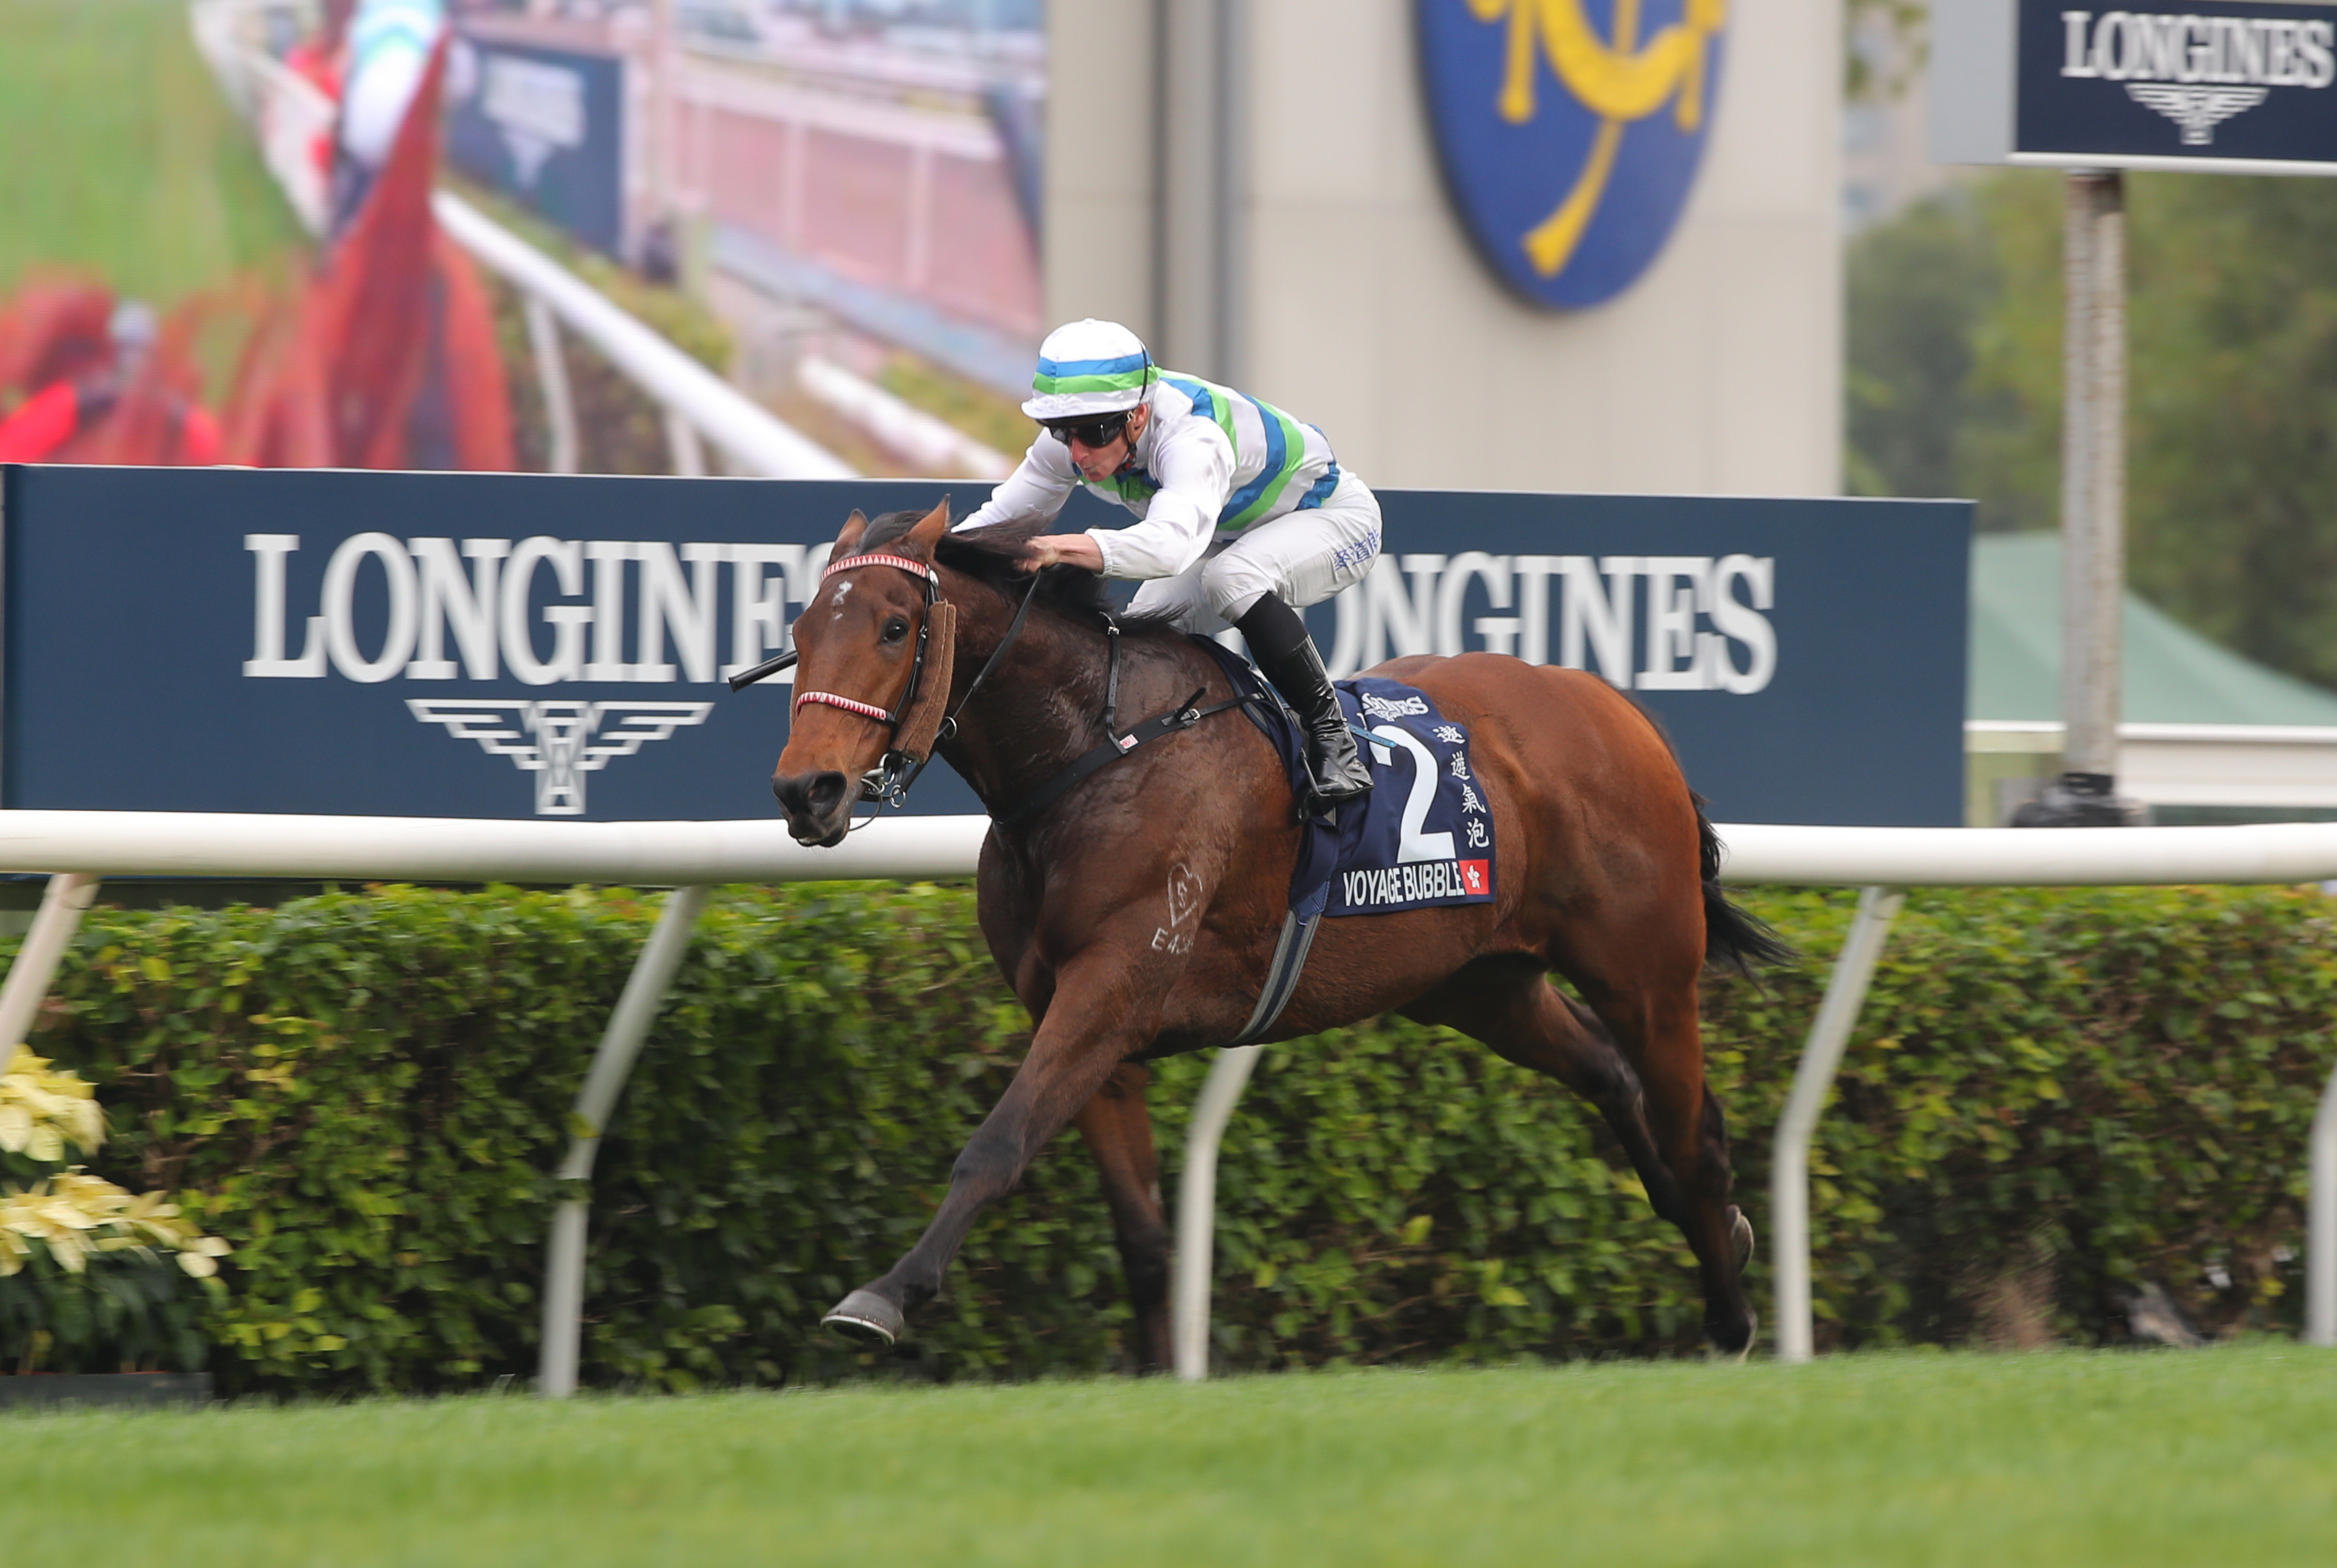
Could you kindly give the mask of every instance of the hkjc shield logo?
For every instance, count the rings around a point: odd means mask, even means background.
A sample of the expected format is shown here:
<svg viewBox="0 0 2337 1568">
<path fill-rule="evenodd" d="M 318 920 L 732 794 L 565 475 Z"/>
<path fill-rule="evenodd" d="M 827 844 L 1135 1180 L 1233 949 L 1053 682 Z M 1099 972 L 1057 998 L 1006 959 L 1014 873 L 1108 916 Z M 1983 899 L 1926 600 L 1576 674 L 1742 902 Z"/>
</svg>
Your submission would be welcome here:
<svg viewBox="0 0 2337 1568">
<path fill-rule="evenodd" d="M 1549 307 L 1580 308 L 1601 304 L 1630 287 L 1660 251 L 1686 203 L 1706 140 L 1721 63 L 1726 0 L 1416 0 L 1423 77 L 1448 190 L 1479 250 L 1504 283 L 1530 301 Z"/>
</svg>

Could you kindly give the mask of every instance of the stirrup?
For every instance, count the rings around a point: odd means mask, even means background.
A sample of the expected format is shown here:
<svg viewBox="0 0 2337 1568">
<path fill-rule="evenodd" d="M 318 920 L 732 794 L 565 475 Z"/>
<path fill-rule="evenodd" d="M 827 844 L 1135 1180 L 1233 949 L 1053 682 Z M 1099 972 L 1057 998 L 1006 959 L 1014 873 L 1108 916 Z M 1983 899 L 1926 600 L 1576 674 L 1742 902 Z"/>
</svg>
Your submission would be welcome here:
<svg viewBox="0 0 2337 1568">
<path fill-rule="evenodd" d="M 1309 755 L 1305 760 L 1307 779 L 1306 787 L 1298 804 L 1298 813 L 1301 820 L 1318 814 L 1328 816 L 1335 825 L 1337 811 L 1341 806 L 1367 798 L 1372 789 L 1367 769 L 1363 788 L 1335 795 L 1329 794 L 1325 788 L 1313 757 Z"/>
</svg>

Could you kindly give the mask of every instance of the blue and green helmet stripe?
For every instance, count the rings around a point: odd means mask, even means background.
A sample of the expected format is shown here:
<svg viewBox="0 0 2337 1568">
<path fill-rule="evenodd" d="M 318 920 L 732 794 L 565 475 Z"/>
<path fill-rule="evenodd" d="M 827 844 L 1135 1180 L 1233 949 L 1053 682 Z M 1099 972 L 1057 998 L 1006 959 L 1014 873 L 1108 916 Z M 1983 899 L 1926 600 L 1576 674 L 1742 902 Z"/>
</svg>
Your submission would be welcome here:
<svg viewBox="0 0 2337 1568">
<path fill-rule="evenodd" d="M 1033 390 L 1041 394 L 1061 394 L 1140 389 L 1155 374 L 1144 355 L 1111 358 L 1059 362 L 1041 356 L 1032 383 Z"/>
</svg>

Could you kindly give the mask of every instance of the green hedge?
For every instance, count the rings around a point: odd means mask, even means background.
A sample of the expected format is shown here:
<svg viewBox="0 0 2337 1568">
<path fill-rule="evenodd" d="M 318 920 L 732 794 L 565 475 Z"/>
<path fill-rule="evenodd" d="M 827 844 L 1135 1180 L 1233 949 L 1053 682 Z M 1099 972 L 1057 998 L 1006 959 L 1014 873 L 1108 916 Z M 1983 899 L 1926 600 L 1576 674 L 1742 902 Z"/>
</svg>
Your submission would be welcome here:
<svg viewBox="0 0 2337 1568">
<path fill-rule="evenodd" d="M 533 1371 L 546 1211 L 569 1103 L 658 901 L 627 893 L 386 890 L 252 910 L 92 912 L 32 1043 L 100 1084 L 112 1136 L 93 1168 L 130 1187 L 179 1190 L 197 1222 L 234 1244 L 224 1305 L 206 1308 L 213 1370 L 230 1392 L 457 1388 Z M 2159 1281 L 2214 1328 L 2294 1320 L 2307 1131 L 2332 1050 L 2337 940 L 2319 894 L 2288 890 L 1916 894 L 1894 934 L 1814 1158 L 1822 1343 L 2117 1339 L 2121 1290 Z M 584 1373 L 590 1382 L 674 1388 L 898 1373 L 821 1338 L 816 1313 L 905 1249 L 938 1199 L 958 1145 L 1004 1085 L 1028 1033 L 975 933 L 970 893 L 954 888 L 834 885 L 718 897 L 619 1111 L 595 1178 Z M 1701 1314 L 1684 1247 L 1652 1216 L 1602 1127 L 1569 1095 L 1442 1032 L 1387 1020 L 1270 1050 L 1227 1138 L 1221 1180 L 1217 1350 L 1235 1368 L 1693 1350 Z M 1124 1366 L 1127 1316 L 1107 1222 L 1085 1157 L 1068 1135 L 977 1229 L 948 1290 L 920 1319 L 924 1374 L 1021 1377 Z M 1843 896 L 1792 893 L 1753 900 L 1814 961 L 1759 984 L 1715 982 L 1705 1008 L 1715 1085 L 1733 1116 L 1742 1197 L 1763 1225 L 1768 1136 L 1849 907 Z M 1160 1064 L 1154 1105 L 1171 1173 L 1205 1057 Z"/>
</svg>

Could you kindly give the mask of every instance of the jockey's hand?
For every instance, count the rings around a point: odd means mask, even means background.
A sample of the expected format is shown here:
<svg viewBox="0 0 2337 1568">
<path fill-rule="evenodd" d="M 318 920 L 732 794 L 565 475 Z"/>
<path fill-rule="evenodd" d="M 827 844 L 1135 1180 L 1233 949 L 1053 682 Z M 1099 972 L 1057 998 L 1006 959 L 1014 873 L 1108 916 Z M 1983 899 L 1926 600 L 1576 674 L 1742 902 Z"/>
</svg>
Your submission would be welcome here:
<svg viewBox="0 0 2337 1568">
<path fill-rule="evenodd" d="M 1035 572 L 1046 567 L 1061 564 L 1100 572 L 1104 565 L 1100 546 L 1086 533 L 1040 535 L 1026 542 L 1018 568 L 1024 572 Z"/>
</svg>

